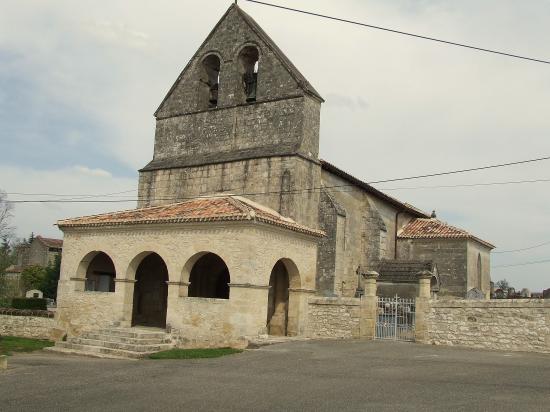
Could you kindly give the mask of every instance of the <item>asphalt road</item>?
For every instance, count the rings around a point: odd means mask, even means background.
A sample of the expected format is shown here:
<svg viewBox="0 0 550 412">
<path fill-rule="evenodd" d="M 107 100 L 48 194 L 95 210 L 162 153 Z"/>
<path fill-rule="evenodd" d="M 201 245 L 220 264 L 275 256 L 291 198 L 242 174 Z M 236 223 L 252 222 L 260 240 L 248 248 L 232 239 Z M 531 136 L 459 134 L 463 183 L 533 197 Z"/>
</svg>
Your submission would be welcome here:
<svg viewBox="0 0 550 412">
<path fill-rule="evenodd" d="M 27 410 L 145 411 L 168 410 L 203 411 L 212 410 L 235 411 L 395 411 L 550 411 L 550 355 L 538 354 L 497 352 L 404 343 L 352 341 L 316 341 L 283 343 L 217 359 L 191 360 L 154 360 L 131 361 L 97 359 L 45 353 L 22 354 L 9 358 L 9 370 L 0 373 L 0 410 L 4 412 Z"/>
</svg>

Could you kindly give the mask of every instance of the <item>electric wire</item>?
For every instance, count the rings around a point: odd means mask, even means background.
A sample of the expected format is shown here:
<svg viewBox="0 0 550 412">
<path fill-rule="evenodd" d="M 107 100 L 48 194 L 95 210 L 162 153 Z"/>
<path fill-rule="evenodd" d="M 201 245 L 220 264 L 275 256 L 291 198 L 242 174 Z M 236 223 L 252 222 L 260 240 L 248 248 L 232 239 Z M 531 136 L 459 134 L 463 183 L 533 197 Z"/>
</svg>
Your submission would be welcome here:
<svg viewBox="0 0 550 412">
<path fill-rule="evenodd" d="M 367 184 L 375 184 L 399 181 L 418 179 L 477 171 L 511 166 L 549 160 L 550 156 L 545 156 L 537 158 L 491 165 L 478 167 L 420 175 L 367 182 Z M 10 203 L 58 203 L 81 202 L 90 203 L 94 202 L 103 203 L 128 202 L 137 200 L 133 198 L 131 199 L 95 200 L 91 201 L 76 199 L 65 199 L 61 200 L 53 199 L 31 200 L 6 200 Z M 293 189 L 289 191 L 281 191 L 281 190 L 266 192 L 241 193 L 240 196 L 254 195 L 277 194 L 283 193 L 288 194 L 299 192 L 313 191 L 331 188 L 352 187 L 358 184 L 341 184 L 343 185 L 322 186 L 318 187 Z M 546 182 L 549 179 L 539 179 L 528 181 L 500 182 L 495 182 L 484 184 L 474 184 L 477 185 L 519 184 L 524 183 Z M 448 185 L 451 187 L 466 187 L 469 185 Z M 90 195 L 87 197 L 101 197 L 101 195 Z M 399 188 L 384 189 L 387 190 L 398 190 Z M 179 198 L 184 200 L 189 198 Z M 112 193 L 113 196 L 118 193 Z M 84 195 L 82 199 L 87 198 Z M 171 199 L 162 199 L 166 201 Z"/>
<path fill-rule="evenodd" d="M 491 269 L 498 268 L 514 267 L 530 265 L 537 264 L 546 263 L 550 263 L 550 259 L 546 259 L 546 260 L 533 261 L 525 262 L 514 264 L 509 264 L 492 266 Z"/>
<path fill-rule="evenodd" d="M 550 242 L 547 242 L 539 244 L 532 246 L 523 248 L 510 250 L 497 251 L 493 251 L 492 253 L 499 254 L 508 253 L 512 253 L 525 251 L 535 249 L 546 245 L 550 245 Z"/>
<path fill-rule="evenodd" d="M 550 64 L 550 61 L 541 59 L 524 56 L 491 49 L 484 48 L 470 45 L 417 34 L 389 28 L 374 25 L 337 17 L 322 14 L 294 8 L 279 5 L 255 0 L 244 0 L 246 1 L 257 4 L 299 13 L 332 20 L 345 23 L 361 26 L 369 28 L 393 33 L 421 39 L 440 43 L 474 50 L 514 58 L 545 64 Z"/>
</svg>

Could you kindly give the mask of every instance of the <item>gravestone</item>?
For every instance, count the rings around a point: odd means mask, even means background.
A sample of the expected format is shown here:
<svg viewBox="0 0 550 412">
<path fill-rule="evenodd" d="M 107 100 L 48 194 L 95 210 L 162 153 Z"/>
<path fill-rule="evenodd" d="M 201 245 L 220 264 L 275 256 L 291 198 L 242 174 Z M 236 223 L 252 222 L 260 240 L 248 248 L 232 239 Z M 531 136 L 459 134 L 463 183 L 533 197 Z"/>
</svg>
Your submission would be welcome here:
<svg viewBox="0 0 550 412">
<path fill-rule="evenodd" d="M 484 300 L 485 298 L 485 293 L 480 290 L 476 288 L 473 288 L 469 290 L 466 295 L 466 299 L 471 300 Z"/>
</svg>

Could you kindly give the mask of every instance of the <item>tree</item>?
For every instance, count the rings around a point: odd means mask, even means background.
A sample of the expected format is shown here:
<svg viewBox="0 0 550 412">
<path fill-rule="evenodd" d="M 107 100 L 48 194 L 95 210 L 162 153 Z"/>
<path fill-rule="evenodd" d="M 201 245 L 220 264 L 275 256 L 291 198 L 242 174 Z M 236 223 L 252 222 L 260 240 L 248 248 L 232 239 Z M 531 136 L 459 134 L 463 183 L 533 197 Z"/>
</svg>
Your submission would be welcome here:
<svg viewBox="0 0 550 412">
<path fill-rule="evenodd" d="M 25 290 L 36 289 L 41 290 L 44 284 L 46 277 L 46 270 L 43 266 L 33 265 L 27 267 L 23 270 L 21 275 L 23 283 Z"/>
<path fill-rule="evenodd" d="M 2 239 L 2 244 L 0 248 L 0 298 L 4 298 L 6 289 L 5 269 L 13 263 L 13 255 L 10 243 L 13 236 L 13 228 L 11 225 L 12 212 L 13 206 L 7 199 L 7 195 L 4 191 L 0 190 L 0 239 Z"/>
<path fill-rule="evenodd" d="M 13 206 L 8 200 L 7 195 L 5 191 L 0 190 L 0 238 L 4 239 L 6 237 L 10 238 L 13 234 L 13 227 L 11 226 L 11 222 Z"/>
<path fill-rule="evenodd" d="M 45 270 L 45 277 L 42 285 L 40 290 L 44 293 L 44 297 L 56 300 L 57 291 L 57 287 L 60 275 L 61 255 L 56 255 L 54 260 Z"/>
<path fill-rule="evenodd" d="M 504 279 L 497 281 L 495 284 L 496 287 L 505 291 L 506 291 L 511 287 L 509 283 L 506 279 Z"/>
</svg>

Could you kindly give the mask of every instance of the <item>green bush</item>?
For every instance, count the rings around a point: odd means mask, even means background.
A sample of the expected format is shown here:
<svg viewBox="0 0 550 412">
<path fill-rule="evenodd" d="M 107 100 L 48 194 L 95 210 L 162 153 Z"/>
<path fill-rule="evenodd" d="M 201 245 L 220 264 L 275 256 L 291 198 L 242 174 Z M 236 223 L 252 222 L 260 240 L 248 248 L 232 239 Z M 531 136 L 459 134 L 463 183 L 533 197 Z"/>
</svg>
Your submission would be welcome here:
<svg viewBox="0 0 550 412">
<path fill-rule="evenodd" d="M 16 309 L 42 310 L 47 310 L 47 303 L 46 299 L 40 298 L 12 298 L 12 307 Z"/>
</svg>

